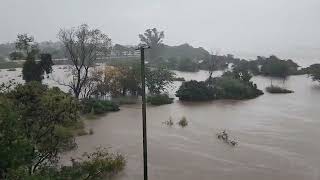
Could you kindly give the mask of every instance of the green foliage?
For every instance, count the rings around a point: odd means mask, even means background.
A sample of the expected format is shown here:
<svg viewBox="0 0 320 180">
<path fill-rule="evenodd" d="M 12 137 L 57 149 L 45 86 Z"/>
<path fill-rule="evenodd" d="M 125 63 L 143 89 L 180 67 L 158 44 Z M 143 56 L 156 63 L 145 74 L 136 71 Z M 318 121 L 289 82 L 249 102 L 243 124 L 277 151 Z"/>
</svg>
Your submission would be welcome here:
<svg viewBox="0 0 320 180">
<path fill-rule="evenodd" d="M 255 75 L 256 75 L 260 74 L 260 70 L 258 66 L 258 62 L 256 61 L 250 61 L 242 60 L 240 61 L 234 65 L 233 70 L 234 71 L 246 71 L 251 73 Z"/>
<path fill-rule="evenodd" d="M 53 64 L 52 59 L 50 54 L 41 54 L 40 57 L 41 59 L 39 63 L 38 63 L 33 59 L 28 59 L 23 65 L 22 73 L 23 77 L 23 78 L 26 82 L 35 81 L 41 82 L 43 78 L 44 73 L 46 73 L 48 74 L 52 72 L 52 68 Z"/>
<path fill-rule="evenodd" d="M 246 71 L 241 72 L 226 72 L 220 77 L 208 79 L 207 81 L 203 82 L 193 81 L 183 82 L 179 89 L 176 93 L 176 95 L 180 100 L 191 101 L 200 101 L 218 99 L 247 99 L 254 98 L 264 93 L 260 90 L 256 88 L 258 87 L 250 81 L 251 77 L 252 77 L 250 73 Z"/>
<path fill-rule="evenodd" d="M 17 85 L 12 91 L 3 91 L 0 96 L 0 179 L 33 180 L 51 179 L 55 180 L 74 179 L 100 179 L 107 176 L 107 177 L 123 169 L 125 162 L 124 157 L 118 154 L 113 154 L 103 149 L 90 154 L 86 154 L 83 158 L 78 161 L 74 160 L 72 166 L 65 166 L 61 168 L 57 168 L 57 163 L 61 153 L 68 151 L 76 147 L 73 130 L 77 128 L 80 124 L 78 113 L 79 109 L 78 101 L 70 95 L 63 92 L 57 88 L 50 88 L 37 82 L 31 82 L 24 85 Z M 103 107 L 110 103 L 102 102 Z M 91 129 L 90 134 L 94 133 Z"/>
<path fill-rule="evenodd" d="M 184 128 L 184 127 L 188 126 L 188 122 L 185 116 L 184 115 L 178 123 L 178 125 L 179 125 Z"/>
<path fill-rule="evenodd" d="M 264 59 L 266 60 L 260 60 L 261 65 L 261 72 L 263 75 L 270 76 L 285 78 L 286 77 L 289 75 L 294 74 L 298 71 L 297 70 L 298 65 L 291 60 L 282 60 L 278 58 L 275 56 L 269 56 L 271 57 Z"/>
<path fill-rule="evenodd" d="M 146 85 L 151 94 L 159 94 L 164 91 L 165 91 L 169 84 L 170 85 L 173 81 L 173 79 L 175 74 L 171 71 L 165 68 L 161 68 L 161 67 L 159 68 L 146 68 Z"/>
<path fill-rule="evenodd" d="M 37 64 L 35 60 L 27 60 L 23 65 L 22 73 L 23 77 L 23 81 L 24 80 L 27 82 L 36 81 L 41 82 L 43 78 L 42 75 L 42 70 L 39 66 L 39 64 Z"/>
<path fill-rule="evenodd" d="M 38 55 L 40 51 L 36 42 L 34 42 L 34 38 L 33 37 L 26 34 L 18 34 L 17 39 L 15 43 L 16 47 L 16 49 L 20 51 L 19 53 L 23 53 L 25 54 L 21 54 L 26 57 L 26 61 L 23 65 L 22 76 L 23 74 L 23 79 L 27 82 L 36 81 L 41 82 L 43 78 L 43 74 L 46 72 L 47 73 L 51 73 L 52 71 L 52 67 L 53 63 L 50 54 L 41 54 L 40 59 L 41 59 L 40 63 L 36 63 L 36 58 Z"/>
<path fill-rule="evenodd" d="M 293 93 L 294 91 L 283 88 L 282 88 L 278 86 L 271 85 L 271 86 L 266 87 L 266 91 L 270 93 Z"/>
<path fill-rule="evenodd" d="M 155 95 L 152 95 L 147 97 L 147 102 L 148 102 L 153 105 L 158 105 L 169 104 L 173 103 L 173 98 L 171 98 L 166 94 L 159 94 Z"/>
<path fill-rule="evenodd" d="M 316 81 L 320 82 L 320 64 L 314 64 L 310 66 L 310 68 L 309 66 L 307 70 L 309 75 L 311 76 L 314 81 Z"/>
<path fill-rule="evenodd" d="M 98 114 L 102 114 L 107 112 L 111 112 L 118 111 L 120 110 L 118 105 L 117 105 L 111 101 L 106 100 L 88 99 L 83 99 L 82 101 L 81 99 L 82 109 L 81 107 L 81 112 L 84 114 L 92 113 L 98 115 Z"/>
<path fill-rule="evenodd" d="M 51 54 L 40 54 L 40 62 L 39 64 L 43 72 L 46 72 L 44 73 L 48 74 L 52 72 L 52 66 L 54 65 L 53 63 Z"/>
<path fill-rule="evenodd" d="M 2 121 L 10 121 L 12 128 L 10 128 L 11 134 L 5 132 L 1 132 L 2 137 L 1 140 L 9 142 L 12 144 L 7 144 L 6 148 L 0 148 L 2 150 L 15 148 L 15 151 L 21 151 L 21 153 L 14 153 L 10 159 L 10 160 L 21 159 L 25 164 L 18 163 L 20 168 L 29 173 L 35 172 L 42 166 L 55 164 L 59 158 L 58 154 L 67 151 L 76 147 L 73 135 L 70 129 L 74 123 L 78 121 L 78 106 L 77 102 L 74 98 L 57 88 L 50 88 L 37 82 L 31 82 L 24 85 L 17 85 L 15 89 L 9 92 L 2 94 L 2 97 L 7 99 L 10 109 L 6 108 L 0 108 L 5 109 L 2 113 L 8 112 L 6 113 L 14 112 L 14 114 L 9 116 L 5 116 Z M 4 168 L 6 171 L 17 168 L 14 162 L 9 162 Z M 24 149 L 18 148 L 11 143 L 16 141 L 21 146 L 29 146 L 22 148 Z M 1 128 L 1 130 L 10 130 L 5 128 Z M 8 152 L 4 152 L 3 154 L 8 154 Z"/>
<path fill-rule="evenodd" d="M 63 166 L 59 168 L 52 166 L 47 166 L 42 168 L 38 171 L 32 174 L 30 174 L 22 169 L 17 169 L 13 171 L 9 172 L 8 179 L 25 180 L 41 180 L 45 179 L 56 180 L 92 180 L 109 179 L 117 173 L 121 171 L 124 167 L 126 163 L 125 158 L 119 154 L 109 153 L 107 149 L 98 148 L 96 152 L 90 153 L 84 153 L 82 158 L 77 159 L 71 159 L 73 165 L 69 166 Z"/>
<path fill-rule="evenodd" d="M 203 81 L 198 81 L 193 80 L 189 81 L 183 82 L 179 89 L 176 93 L 176 96 L 179 97 L 180 100 L 191 101 L 201 101 L 210 100 L 215 98 L 213 91 L 214 91 L 212 87 L 207 85 L 207 83 Z"/>
<path fill-rule="evenodd" d="M 0 96 L 0 155 L 0 179 L 4 178 L 10 169 L 13 169 L 26 165 L 31 162 L 32 158 L 31 151 L 32 151 L 32 147 L 28 138 L 24 136 L 24 133 L 19 130 L 23 128 L 23 125 L 19 122 L 18 115 L 14 110 L 14 106 L 10 100 L 4 96 Z"/>
<path fill-rule="evenodd" d="M 4 82 L 0 84 L 0 96 L 5 94 L 11 91 L 18 83 L 17 83 L 13 80 L 9 80 L 8 82 L 4 83 Z"/>
<path fill-rule="evenodd" d="M 237 79 L 229 77 L 222 77 L 220 78 L 216 78 L 214 83 L 215 89 L 215 97 L 218 99 L 249 99 L 258 97 L 258 96 L 263 94 L 262 90 L 257 89 L 256 85 L 251 82 L 247 82 Z"/>
</svg>

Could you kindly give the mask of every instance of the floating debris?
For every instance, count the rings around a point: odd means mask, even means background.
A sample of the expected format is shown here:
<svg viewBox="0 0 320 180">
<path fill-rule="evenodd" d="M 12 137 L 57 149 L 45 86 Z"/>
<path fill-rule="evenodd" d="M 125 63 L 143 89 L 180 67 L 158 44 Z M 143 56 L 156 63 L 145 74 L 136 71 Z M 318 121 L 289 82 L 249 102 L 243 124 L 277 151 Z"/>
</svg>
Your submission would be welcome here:
<svg viewBox="0 0 320 180">
<path fill-rule="evenodd" d="M 188 122 L 185 116 L 184 115 L 178 123 L 180 126 L 184 128 L 184 127 L 188 126 Z"/>
<path fill-rule="evenodd" d="M 224 141 L 224 142 L 233 146 L 239 145 L 237 144 L 239 143 L 234 140 L 231 140 L 229 137 L 229 135 L 226 131 L 226 130 L 221 131 L 223 132 L 217 133 L 217 138 Z"/>
<path fill-rule="evenodd" d="M 171 116 L 168 118 L 170 119 L 162 123 L 168 126 L 173 126 L 174 123 Z"/>
</svg>

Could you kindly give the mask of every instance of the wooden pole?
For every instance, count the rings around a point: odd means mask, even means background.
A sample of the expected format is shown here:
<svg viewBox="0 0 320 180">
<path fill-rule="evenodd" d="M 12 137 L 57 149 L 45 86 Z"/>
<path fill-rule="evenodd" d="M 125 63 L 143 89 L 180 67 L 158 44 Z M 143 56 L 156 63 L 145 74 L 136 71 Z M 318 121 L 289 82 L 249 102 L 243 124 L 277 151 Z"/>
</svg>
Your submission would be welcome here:
<svg viewBox="0 0 320 180">
<path fill-rule="evenodd" d="M 143 153 L 144 171 L 144 180 L 148 180 L 148 167 L 147 162 L 148 164 L 147 157 L 147 136 L 146 117 L 146 101 L 145 82 L 145 60 L 144 53 L 145 49 L 144 47 L 140 47 L 141 59 L 141 72 L 142 90 L 142 117 L 143 135 Z"/>
</svg>

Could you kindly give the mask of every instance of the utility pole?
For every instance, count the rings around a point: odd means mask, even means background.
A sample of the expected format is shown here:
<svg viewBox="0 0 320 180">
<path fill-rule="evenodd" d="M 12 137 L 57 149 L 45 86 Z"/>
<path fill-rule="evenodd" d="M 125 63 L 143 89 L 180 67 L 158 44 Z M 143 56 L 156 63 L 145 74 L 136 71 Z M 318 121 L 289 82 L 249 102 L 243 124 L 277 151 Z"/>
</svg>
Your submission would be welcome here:
<svg viewBox="0 0 320 180">
<path fill-rule="evenodd" d="M 141 46 L 139 47 L 141 58 L 141 72 L 142 90 L 142 116 L 143 134 L 143 154 L 144 172 L 144 180 L 148 180 L 148 167 L 147 162 L 148 164 L 147 157 L 147 136 L 146 111 L 146 101 L 145 82 L 145 59 L 144 55 L 145 49 L 149 49 L 151 47 L 147 47 Z"/>
</svg>

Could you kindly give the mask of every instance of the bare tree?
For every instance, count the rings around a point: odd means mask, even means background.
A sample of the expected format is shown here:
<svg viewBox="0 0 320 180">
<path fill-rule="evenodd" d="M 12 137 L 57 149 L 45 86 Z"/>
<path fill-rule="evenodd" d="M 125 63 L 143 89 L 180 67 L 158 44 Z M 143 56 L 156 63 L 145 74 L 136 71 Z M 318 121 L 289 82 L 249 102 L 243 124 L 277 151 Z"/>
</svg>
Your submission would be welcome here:
<svg viewBox="0 0 320 180">
<path fill-rule="evenodd" d="M 83 24 L 76 28 L 66 29 L 61 29 L 58 35 L 59 39 L 63 44 L 66 50 L 68 58 L 72 64 L 72 78 L 71 82 L 65 85 L 69 86 L 73 92 L 76 98 L 80 98 L 79 97 L 84 87 L 88 81 L 89 72 L 90 68 L 94 66 L 97 58 L 102 58 L 110 54 L 112 46 L 111 45 L 111 40 L 108 36 L 97 29 L 90 29 L 88 25 Z"/>
</svg>

